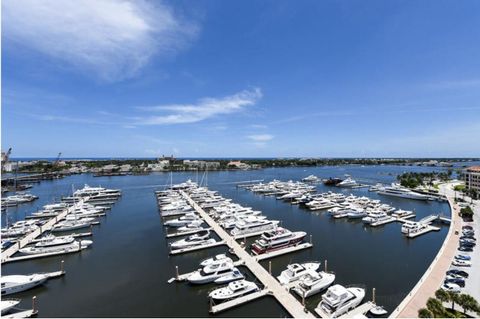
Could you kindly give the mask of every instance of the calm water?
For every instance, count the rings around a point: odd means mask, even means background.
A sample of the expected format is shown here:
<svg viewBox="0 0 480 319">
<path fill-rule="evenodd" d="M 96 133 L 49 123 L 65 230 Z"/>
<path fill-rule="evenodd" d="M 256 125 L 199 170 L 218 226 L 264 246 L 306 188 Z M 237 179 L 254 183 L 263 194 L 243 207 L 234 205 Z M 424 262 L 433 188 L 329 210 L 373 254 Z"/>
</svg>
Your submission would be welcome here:
<svg viewBox="0 0 480 319">
<path fill-rule="evenodd" d="M 32 296 L 37 295 L 40 317 L 207 317 L 209 307 L 206 295 L 215 285 L 191 286 L 185 283 L 166 283 L 174 274 L 175 265 L 179 266 L 181 273 L 194 270 L 200 260 L 214 254 L 227 251 L 225 246 L 169 258 L 165 232 L 160 219 L 153 191 L 170 182 L 170 173 L 160 173 L 145 176 L 95 177 L 88 175 L 76 175 L 53 181 L 45 181 L 36 185 L 30 192 L 40 196 L 39 200 L 1 214 L 3 226 L 7 217 L 12 221 L 22 219 L 37 208 L 71 192 L 72 184 L 78 189 L 86 184 L 122 189 L 122 196 L 98 227 L 94 227 L 93 246 L 82 253 L 2 265 L 2 274 L 20 274 L 58 270 L 61 259 L 65 260 L 66 277 L 51 280 L 42 287 L 14 296 L 23 299 L 22 306 L 29 308 Z M 336 282 L 342 284 L 359 284 L 367 289 L 367 298 L 371 299 L 371 288 L 376 287 L 378 302 L 390 311 L 394 309 L 420 278 L 438 251 L 448 230 L 445 226 L 438 232 L 432 232 L 415 239 L 406 239 L 401 235 L 400 224 L 395 223 L 374 229 L 364 227 L 362 223 L 345 220 L 333 220 L 325 213 L 308 211 L 273 198 L 256 195 L 246 190 L 236 188 L 234 182 L 258 179 L 297 180 L 312 174 L 325 178 L 349 173 L 360 183 L 392 182 L 396 175 L 407 170 L 428 171 L 432 168 L 394 166 L 347 166 L 343 167 L 282 168 L 253 171 L 236 171 L 212 172 L 208 174 L 208 186 L 235 202 L 258 209 L 271 218 L 281 220 L 284 227 L 294 230 L 303 230 L 313 235 L 314 248 L 272 259 L 272 270 L 275 276 L 289 263 L 313 260 L 328 261 L 328 268 L 336 273 Z M 450 214 L 446 203 L 414 201 L 381 196 L 363 189 L 345 190 L 318 185 L 319 192 L 330 190 L 379 199 L 396 207 L 416 211 L 418 219 L 433 213 Z M 226 317 L 283 317 L 288 315 L 273 298 L 267 297 L 220 314 Z M 173 183 L 197 178 L 193 173 L 173 173 Z M 313 309 L 321 299 L 319 295 L 307 299 L 308 307 Z"/>
</svg>

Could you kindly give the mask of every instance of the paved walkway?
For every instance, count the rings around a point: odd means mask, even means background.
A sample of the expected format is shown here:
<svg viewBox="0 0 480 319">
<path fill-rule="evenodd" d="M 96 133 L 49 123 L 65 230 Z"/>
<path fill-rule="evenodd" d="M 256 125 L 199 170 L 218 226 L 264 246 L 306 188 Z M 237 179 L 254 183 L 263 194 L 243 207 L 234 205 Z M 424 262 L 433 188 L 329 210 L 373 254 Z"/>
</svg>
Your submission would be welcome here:
<svg viewBox="0 0 480 319">
<path fill-rule="evenodd" d="M 440 288 L 444 280 L 446 271 L 450 268 L 451 263 L 457 251 L 459 236 L 455 232 L 461 233 L 462 220 L 458 215 L 460 208 L 454 202 L 454 197 L 453 190 L 451 190 L 452 184 L 445 184 L 440 186 L 440 191 L 447 196 L 452 213 L 451 224 L 446 238 L 437 255 L 430 266 L 417 284 L 390 316 L 400 318 L 413 318 L 418 317 L 418 310 L 425 307 L 428 299 L 434 295 L 436 290 Z"/>
<path fill-rule="evenodd" d="M 279 282 L 264 268 L 244 249 L 219 225 L 194 201 L 184 192 L 180 191 L 181 193 L 206 222 L 217 234 L 220 238 L 226 242 L 229 247 L 233 249 L 238 258 L 242 260 L 249 269 L 262 283 L 272 294 L 277 300 L 287 311 L 293 318 L 315 318 L 310 312 L 306 311 L 303 305 L 292 295 L 288 291 L 285 287 L 281 286 Z"/>
</svg>

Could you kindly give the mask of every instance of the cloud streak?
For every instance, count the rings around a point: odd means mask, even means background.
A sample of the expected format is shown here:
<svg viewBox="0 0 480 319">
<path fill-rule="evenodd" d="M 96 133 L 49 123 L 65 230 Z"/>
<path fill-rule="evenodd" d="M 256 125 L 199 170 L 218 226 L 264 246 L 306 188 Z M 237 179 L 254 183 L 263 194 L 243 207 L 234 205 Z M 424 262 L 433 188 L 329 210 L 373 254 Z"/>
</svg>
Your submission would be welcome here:
<svg viewBox="0 0 480 319">
<path fill-rule="evenodd" d="M 147 64 L 151 57 L 155 55 L 163 56 L 172 54 L 183 48 L 198 33 L 198 27 L 177 17 L 169 7 L 160 2 L 153 2 L 126 0 L 121 1 L 107 0 L 21 0 L 4 0 L 2 4 L 2 20 L 3 35 L 8 43 L 31 49 L 63 62 L 68 66 L 72 66 L 88 74 L 95 74 L 105 81 L 115 81 L 130 77 Z"/>
<path fill-rule="evenodd" d="M 273 139 L 274 137 L 273 135 L 269 134 L 260 134 L 256 135 L 250 135 L 246 137 L 255 142 L 267 142 Z"/>
<path fill-rule="evenodd" d="M 158 125 L 181 124 L 200 122 L 201 121 L 221 115 L 234 113 L 242 111 L 247 107 L 255 104 L 261 99 L 262 95 L 260 88 L 256 88 L 251 90 L 245 90 L 235 94 L 221 98 L 203 98 L 193 104 L 186 104 L 164 105 L 144 107 L 138 107 L 138 109 L 152 113 L 153 112 L 167 113 L 160 115 L 154 115 L 134 118 L 135 125 Z"/>
</svg>

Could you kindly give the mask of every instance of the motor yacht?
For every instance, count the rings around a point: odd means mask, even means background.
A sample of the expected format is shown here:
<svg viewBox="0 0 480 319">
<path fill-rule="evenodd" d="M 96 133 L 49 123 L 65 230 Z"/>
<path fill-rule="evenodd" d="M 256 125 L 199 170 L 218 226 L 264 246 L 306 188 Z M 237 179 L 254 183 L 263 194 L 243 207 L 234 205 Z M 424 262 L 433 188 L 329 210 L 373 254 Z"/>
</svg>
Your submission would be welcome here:
<svg viewBox="0 0 480 319">
<path fill-rule="evenodd" d="M 393 218 L 384 212 L 380 211 L 376 211 L 368 214 L 366 217 L 362 218 L 363 223 L 368 224 L 372 224 L 388 220 Z"/>
<path fill-rule="evenodd" d="M 232 262 L 232 259 L 224 254 L 218 254 L 213 257 L 203 260 L 200 264 L 200 266 L 204 267 L 215 263 L 220 263 L 226 261 Z"/>
<path fill-rule="evenodd" d="M 327 292 L 323 296 L 322 294 L 322 299 L 315 310 L 316 313 L 323 318 L 335 318 L 340 316 L 357 307 L 362 301 L 365 295 L 365 289 L 357 287 L 353 287 L 347 288 L 337 284 L 328 288 Z"/>
<path fill-rule="evenodd" d="M 307 182 L 318 182 L 320 180 L 317 176 L 313 175 L 310 175 L 302 179 L 302 181 Z"/>
<path fill-rule="evenodd" d="M 166 221 L 164 224 L 165 226 L 174 227 L 179 227 L 190 224 L 194 221 L 201 221 L 200 217 L 197 214 L 193 213 L 188 213 L 183 216 L 176 219 Z"/>
<path fill-rule="evenodd" d="M 45 273 L 36 273 L 38 274 L 22 275 L 14 275 L 2 276 L 0 280 L 1 282 L 1 294 L 2 296 L 16 293 L 30 289 L 39 285 L 45 282 L 49 278 L 49 274 Z"/>
<path fill-rule="evenodd" d="M 205 272 L 205 268 L 198 270 L 192 273 L 187 279 L 188 282 L 192 284 L 204 284 L 212 282 L 220 278 L 233 275 L 233 272 L 239 270 L 233 266 L 233 263 L 226 263 L 223 265 L 229 267 L 220 267 L 214 272 L 209 273 Z"/>
<path fill-rule="evenodd" d="M 276 229 L 279 221 L 274 220 L 262 219 L 251 216 L 251 217 L 238 221 L 235 226 L 231 231 L 231 236 L 241 236 L 259 232 L 264 231 L 268 231 Z"/>
<path fill-rule="evenodd" d="M 296 232 L 292 232 L 284 228 L 279 227 L 274 230 L 266 232 L 262 234 L 261 238 L 257 240 L 253 243 L 251 247 L 254 254 L 261 254 L 296 245 L 301 242 L 306 235 L 306 232 L 300 231 Z"/>
<path fill-rule="evenodd" d="M 245 277 L 238 269 L 234 267 L 232 270 L 231 274 L 228 274 L 218 278 L 219 279 L 217 279 L 213 281 L 217 284 L 225 284 L 234 281 L 242 279 L 246 278 Z"/>
<path fill-rule="evenodd" d="M 33 246 L 28 246 L 23 248 L 18 251 L 24 254 L 31 255 L 48 253 L 61 252 L 65 252 L 65 253 L 69 252 L 78 251 L 79 249 L 83 249 L 88 247 L 94 242 L 90 240 L 83 240 L 79 241 L 73 241 L 69 243 L 60 244 L 43 246 L 36 246 L 36 244 Z"/>
<path fill-rule="evenodd" d="M 378 191 L 378 194 L 397 197 L 410 199 L 423 200 L 429 200 L 430 196 L 422 194 L 412 191 L 409 189 L 401 186 L 401 185 L 395 183 L 391 183 L 393 184 L 389 187 L 388 186 Z"/>
<path fill-rule="evenodd" d="M 34 246 L 37 247 L 49 247 L 54 246 L 65 245 L 70 244 L 75 240 L 73 236 L 64 236 L 58 237 L 51 234 L 50 234 L 41 238 Z"/>
<path fill-rule="evenodd" d="M 1 315 L 7 314 L 10 310 L 16 307 L 21 301 L 21 299 L 2 299 L 0 302 Z"/>
<path fill-rule="evenodd" d="M 174 249 L 181 249 L 198 246 L 203 245 L 212 244 L 216 242 L 216 240 L 212 238 L 208 237 L 210 236 L 210 231 L 206 230 L 193 235 L 189 236 L 185 239 L 179 240 L 172 243 L 171 244 L 171 248 Z"/>
<path fill-rule="evenodd" d="M 367 216 L 367 212 L 362 208 L 355 208 L 357 209 L 352 209 L 351 211 L 347 213 L 347 217 L 350 219 L 357 219 L 362 218 L 366 216 Z"/>
<path fill-rule="evenodd" d="M 310 262 L 306 263 L 301 264 L 295 263 L 287 265 L 287 269 L 281 272 L 281 273 L 277 278 L 279 282 L 283 285 L 287 285 L 293 282 L 298 280 L 302 277 L 308 274 L 310 270 L 316 271 L 320 266 L 320 262 Z"/>
<path fill-rule="evenodd" d="M 404 222 L 401 228 L 401 231 L 402 233 L 407 235 L 411 233 L 415 233 L 420 231 L 424 229 L 429 226 L 427 224 L 414 221 L 407 221 L 405 222 Z"/>
<path fill-rule="evenodd" d="M 219 288 L 214 290 L 210 292 L 209 297 L 215 300 L 225 300 L 230 299 L 248 294 L 259 290 L 258 286 L 255 283 L 244 280 L 238 280 L 228 284 L 226 287 Z"/>
<path fill-rule="evenodd" d="M 293 289 L 300 297 L 309 297 L 322 291 L 328 287 L 333 283 L 335 279 L 335 275 L 333 273 L 323 272 L 324 271 L 318 272 L 313 270 L 309 270 L 306 274 L 299 279 L 298 282 Z"/>
<path fill-rule="evenodd" d="M 89 227 L 95 219 L 93 218 L 83 218 L 79 219 L 67 220 L 61 221 L 59 222 L 52 227 L 51 231 L 54 232 L 61 232 L 74 230 Z"/>
<path fill-rule="evenodd" d="M 336 184 L 337 187 L 353 187 L 358 185 L 357 182 L 350 177 L 347 177 L 346 179 Z"/>
</svg>

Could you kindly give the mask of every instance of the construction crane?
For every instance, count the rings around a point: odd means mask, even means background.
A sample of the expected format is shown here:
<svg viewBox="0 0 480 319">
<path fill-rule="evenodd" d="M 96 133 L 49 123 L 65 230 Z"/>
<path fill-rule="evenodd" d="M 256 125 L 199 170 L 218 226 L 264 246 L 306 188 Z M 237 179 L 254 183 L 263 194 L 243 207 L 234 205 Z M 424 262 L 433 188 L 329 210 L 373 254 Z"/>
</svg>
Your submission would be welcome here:
<svg viewBox="0 0 480 319">
<path fill-rule="evenodd" d="M 59 152 L 57 157 L 54 163 L 53 164 L 54 167 L 57 166 L 60 160 L 62 154 L 63 153 Z"/>
<path fill-rule="evenodd" d="M 1 168 L 2 172 L 4 171 L 5 167 L 5 166 L 9 161 L 9 157 L 11 153 L 12 149 L 13 148 L 9 148 L 7 152 L 4 154 L 2 151 L 2 163 Z"/>
</svg>

